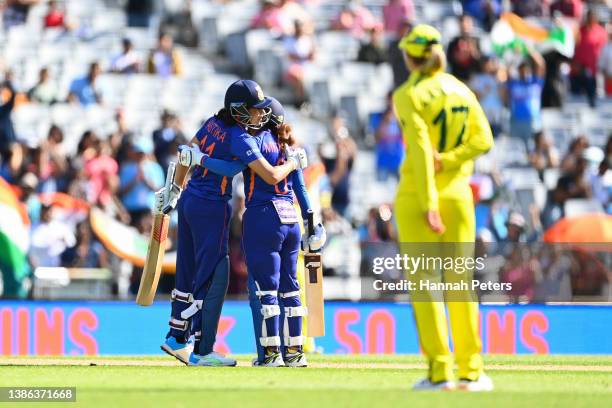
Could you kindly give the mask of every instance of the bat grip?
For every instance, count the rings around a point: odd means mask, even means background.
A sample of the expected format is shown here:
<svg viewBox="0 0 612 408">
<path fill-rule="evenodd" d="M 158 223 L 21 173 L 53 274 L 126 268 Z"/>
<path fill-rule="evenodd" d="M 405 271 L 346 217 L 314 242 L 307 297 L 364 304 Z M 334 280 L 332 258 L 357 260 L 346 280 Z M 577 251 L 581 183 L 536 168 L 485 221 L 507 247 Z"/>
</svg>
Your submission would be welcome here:
<svg viewBox="0 0 612 408">
<path fill-rule="evenodd" d="M 309 236 L 313 236 L 314 234 L 314 213 L 312 209 L 310 209 L 307 214 L 308 226 L 308 234 Z"/>
</svg>

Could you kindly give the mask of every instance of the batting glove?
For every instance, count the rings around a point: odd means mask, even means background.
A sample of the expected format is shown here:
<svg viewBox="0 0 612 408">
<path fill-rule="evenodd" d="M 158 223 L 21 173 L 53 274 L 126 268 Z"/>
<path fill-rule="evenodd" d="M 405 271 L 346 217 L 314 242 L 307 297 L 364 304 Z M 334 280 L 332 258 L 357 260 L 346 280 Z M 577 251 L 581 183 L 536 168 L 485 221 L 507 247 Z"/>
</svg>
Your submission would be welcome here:
<svg viewBox="0 0 612 408">
<path fill-rule="evenodd" d="M 202 165 L 203 161 L 209 156 L 202 152 L 198 144 L 192 142 L 191 146 L 183 145 L 179 146 L 179 163 L 186 167 L 190 167 L 193 165 Z"/>
<path fill-rule="evenodd" d="M 320 252 L 326 242 L 326 231 L 323 225 L 319 223 L 314 226 L 314 231 L 313 235 L 308 235 L 309 227 L 308 220 L 303 220 L 305 232 L 302 236 L 301 243 L 301 247 L 302 251 L 307 252 Z"/>
<path fill-rule="evenodd" d="M 155 196 L 154 213 L 162 213 L 165 206 L 166 198 L 166 188 L 164 187 L 159 190 L 155 192 Z"/>
<path fill-rule="evenodd" d="M 290 160 L 294 161 L 296 169 L 303 169 L 308 166 L 308 162 L 306 153 L 304 149 L 302 148 L 293 149 L 285 145 L 284 151 L 285 149 L 285 153 L 288 162 Z"/>
<path fill-rule="evenodd" d="M 163 213 L 166 214 L 170 213 L 176 206 L 181 194 L 182 190 L 179 186 L 173 183 L 171 189 L 167 193 L 167 198 L 164 206 L 162 210 Z M 165 188 L 162 189 L 165 190 Z"/>
</svg>

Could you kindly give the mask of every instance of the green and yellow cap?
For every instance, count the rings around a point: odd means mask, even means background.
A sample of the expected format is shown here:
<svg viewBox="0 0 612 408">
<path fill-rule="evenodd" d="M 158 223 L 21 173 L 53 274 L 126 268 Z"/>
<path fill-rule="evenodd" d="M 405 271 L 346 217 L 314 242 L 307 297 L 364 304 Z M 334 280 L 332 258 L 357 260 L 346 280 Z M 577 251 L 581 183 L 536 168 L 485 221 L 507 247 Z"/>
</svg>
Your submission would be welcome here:
<svg viewBox="0 0 612 408">
<path fill-rule="evenodd" d="M 441 48 L 441 35 L 439 31 L 432 26 L 424 24 L 418 24 L 408 34 L 401 39 L 398 47 L 406 52 L 410 56 L 416 58 L 427 58 L 431 53 L 432 48 L 437 46 Z"/>
</svg>

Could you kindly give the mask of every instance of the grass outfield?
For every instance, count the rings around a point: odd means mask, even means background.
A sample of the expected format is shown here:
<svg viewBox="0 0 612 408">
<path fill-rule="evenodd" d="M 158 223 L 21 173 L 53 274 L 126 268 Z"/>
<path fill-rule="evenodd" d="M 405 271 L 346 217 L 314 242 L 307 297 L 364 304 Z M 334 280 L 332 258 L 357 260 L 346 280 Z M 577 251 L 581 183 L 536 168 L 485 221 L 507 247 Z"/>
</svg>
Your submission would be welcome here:
<svg viewBox="0 0 612 408">
<path fill-rule="evenodd" d="M 612 356 L 486 356 L 487 371 L 495 382 L 496 391 L 484 394 L 459 392 L 445 393 L 410 393 L 410 385 L 424 374 L 423 359 L 417 356 L 309 356 L 311 367 L 304 369 L 277 368 L 271 369 L 249 367 L 250 356 L 240 356 L 240 368 L 214 368 L 186 367 L 174 362 L 168 357 L 144 357 L 0 358 L 0 386 L 75 386 L 77 390 L 77 404 L 66 402 L 65 406 L 136 407 L 163 406 L 186 407 L 238 407 L 242 406 L 289 407 L 406 407 L 514 407 L 518 406 L 553 407 L 590 407 L 609 406 L 612 399 Z"/>
</svg>

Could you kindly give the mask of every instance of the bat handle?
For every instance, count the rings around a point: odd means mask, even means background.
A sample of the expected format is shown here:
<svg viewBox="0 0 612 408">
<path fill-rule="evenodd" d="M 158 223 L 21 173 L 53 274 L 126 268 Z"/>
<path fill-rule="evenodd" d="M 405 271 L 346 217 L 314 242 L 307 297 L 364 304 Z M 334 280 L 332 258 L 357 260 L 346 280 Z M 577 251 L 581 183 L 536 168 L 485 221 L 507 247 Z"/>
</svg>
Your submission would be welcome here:
<svg viewBox="0 0 612 408">
<path fill-rule="evenodd" d="M 309 236 L 313 236 L 314 234 L 314 213 L 312 209 L 309 209 L 307 213 L 308 227 L 308 234 Z"/>
</svg>

